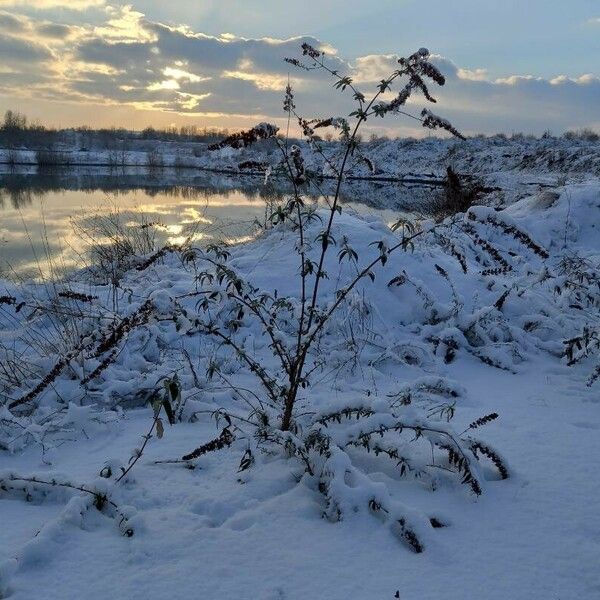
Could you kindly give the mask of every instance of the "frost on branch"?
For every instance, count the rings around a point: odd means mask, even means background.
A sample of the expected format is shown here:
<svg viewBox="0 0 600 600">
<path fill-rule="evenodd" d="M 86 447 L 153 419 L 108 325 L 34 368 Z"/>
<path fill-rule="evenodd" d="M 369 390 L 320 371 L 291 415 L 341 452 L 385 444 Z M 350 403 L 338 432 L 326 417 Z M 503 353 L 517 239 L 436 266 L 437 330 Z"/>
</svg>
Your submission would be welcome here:
<svg viewBox="0 0 600 600">
<path fill-rule="evenodd" d="M 463 140 L 467 139 L 449 122 L 449 121 L 436 115 L 427 109 L 422 109 L 421 115 L 423 118 L 422 126 L 431 129 L 443 129 L 455 136 Z"/>
<path fill-rule="evenodd" d="M 277 135 L 279 129 L 277 126 L 267 123 L 261 123 L 249 130 L 239 132 L 233 134 L 221 141 L 207 147 L 211 151 L 219 150 L 228 147 L 235 149 L 245 148 L 255 143 L 260 140 L 272 138 Z"/>
</svg>

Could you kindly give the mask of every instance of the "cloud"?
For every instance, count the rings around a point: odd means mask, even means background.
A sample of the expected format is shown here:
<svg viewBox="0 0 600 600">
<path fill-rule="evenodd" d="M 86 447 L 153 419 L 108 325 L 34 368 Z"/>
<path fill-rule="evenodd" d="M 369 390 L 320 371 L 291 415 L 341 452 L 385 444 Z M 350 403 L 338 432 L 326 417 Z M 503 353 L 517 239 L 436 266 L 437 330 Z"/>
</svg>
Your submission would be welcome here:
<svg viewBox="0 0 600 600">
<path fill-rule="evenodd" d="M 251 82 L 260 90 L 265 90 L 283 92 L 287 86 L 288 79 L 285 75 L 281 75 L 265 73 L 256 73 L 244 71 L 223 71 L 221 76 L 224 78 L 229 78 Z"/>
<path fill-rule="evenodd" d="M 149 29 L 144 26 L 144 14 L 134 10 L 130 6 L 126 5 L 121 7 L 114 7 L 110 6 L 106 8 L 109 18 L 104 26 L 94 28 L 94 35 L 98 38 L 110 43 L 146 43 L 156 41 L 157 37 Z"/>
<path fill-rule="evenodd" d="M 49 39 L 55 44 L 58 42 L 66 42 L 72 38 L 85 31 L 85 29 L 79 26 L 55 23 L 50 21 L 44 20 L 33 19 L 27 16 L 15 14 L 0 10 L 0 33 L 11 36 L 16 37 L 22 41 L 26 40 L 31 43 L 36 44 L 43 43 Z"/>
<path fill-rule="evenodd" d="M 459 68 L 457 71 L 457 76 L 461 79 L 469 80 L 474 81 L 485 81 L 488 76 L 487 69 L 481 68 L 472 69 Z"/>
<path fill-rule="evenodd" d="M 284 57 L 301 57 L 300 45 L 304 42 L 327 49 L 330 68 L 352 76 L 357 86 L 367 91 L 398 67 L 398 56 L 393 54 L 363 56 L 351 61 L 345 60 L 335 49 L 312 37 L 247 39 L 231 33 L 214 36 L 195 31 L 184 25 L 168 25 L 151 20 L 129 6 L 106 6 L 104 23 L 72 25 L 0 11 L 0 54 L 4 68 L 0 72 L 0 92 L 7 96 L 24 98 L 28 94 L 37 101 L 111 107 L 117 115 L 119 107 L 138 112 L 147 119 L 148 111 L 180 118 L 209 118 L 238 123 L 240 119 L 282 118 L 282 93 L 289 79 L 294 87 L 298 108 L 309 117 L 348 114 L 352 108 L 352 96 L 333 91 L 330 80 L 323 72 L 298 70 L 283 61 Z M 485 132 L 523 130 L 538 132 L 585 126 L 600 122 L 600 79 L 594 75 L 558 76 L 546 79 L 527 75 L 512 75 L 492 80 L 484 67 L 462 67 L 441 56 L 434 56 L 433 60 L 446 76 L 447 84 L 442 88 L 433 85 L 431 92 L 440 99 L 436 112 L 448 117 L 465 132 Z M 412 101 L 407 108 L 417 112 L 423 102 Z M 381 127 L 381 119 L 370 123 Z"/>
<path fill-rule="evenodd" d="M 12 32 L 16 34 L 24 31 L 26 27 L 27 19 L 23 17 L 14 15 L 4 11 L 0 11 L 0 30 L 6 33 Z"/>
<path fill-rule="evenodd" d="M 163 74 L 167 77 L 177 80 L 184 80 L 192 82 L 198 82 L 206 80 L 211 78 L 198 76 L 198 75 L 191 73 L 177 67 L 168 67 L 163 70 Z M 182 65 L 184 63 L 177 63 Z"/>
<path fill-rule="evenodd" d="M 433 56 L 432 61 L 446 77 L 446 85 L 442 88 L 433 85 L 430 90 L 440 103 L 434 110 L 449 117 L 459 129 L 468 133 L 524 130 L 539 133 L 549 129 L 559 132 L 565 129 L 592 125 L 600 121 L 600 78 L 590 74 L 573 77 L 562 75 L 549 79 L 527 75 L 513 75 L 502 78 L 491 79 L 484 68 L 470 69 L 461 68 L 448 59 L 440 56 Z M 393 69 L 398 57 L 394 55 L 362 57 L 355 62 L 357 79 L 373 85 Z M 424 102 L 411 102 L 415 108 L 421 108 Z"/>
<path fill-rule="evenodd" d="M 354 80 L 360 83 L 365 82 L 374 82 L 382 79 L 398 68 L 398 55 L 392 54 L 384 55 L 369 55 L 357 58 L 354 64 L 353 75 Z"/>
<path fill-rule="evenodd" d="M 20 63 L 36 63 L 53 58 L 53 55 L 49 48 L 41 44 L 35 43 L 31 43 L 31 41 L 16 36 L 6 35 L 0 36 L 0 54 L 3 62 L 9 66 L 13 66 Z"/>
<path fill-rule="evenodd" d="M 0 6 L 29 8 L 37 10 L 46 10 L 58 8 L 67 9 L 77 11 L 83 11 L 92 8 L 105 6 L 105 0 L 0 0 Z"/>
</svg>

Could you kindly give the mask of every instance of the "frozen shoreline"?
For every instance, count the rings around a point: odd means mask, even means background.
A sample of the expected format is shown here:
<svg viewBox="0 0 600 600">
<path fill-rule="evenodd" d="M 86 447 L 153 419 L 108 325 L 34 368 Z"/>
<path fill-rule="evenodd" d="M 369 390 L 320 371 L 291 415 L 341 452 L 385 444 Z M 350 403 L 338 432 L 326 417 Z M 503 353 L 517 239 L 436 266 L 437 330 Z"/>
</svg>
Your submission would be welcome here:
<svg viewBox="0 0 600 600">
<path fill-rule="evenodd" d="M 514 139 L 494 137 L 483 139 L 473 138 L 463 141 L 440 139 L 408 140 L 381 140 L 363 143 L 360 150 L 373 161 L 377 173 L 371 174 L 365 165 L 357 163 L 350 174 L 357 176 L 378 176 L 398 177 L 411 174 L 444 176 L 446 166 L 450 165 L 458 172 L 480 176 L 511 172 L 565 176 L 586 175 L 600 177 L 600 143 L 560 138 L 536 139 Z M 149 142 L 140 140 L 137 144 L 129 139 L 127 148 L 114 139 L 112 148 L 88 148 L 84 150 L 69 144 L 56 144 L 46 153 L 59 155 L 71 165 L 89 166 L 142 167 L 157 159 L 156 167 L 209 168 L 229 169 L 238 172 L 237 165 L 247 160 L 263 161 L 276 157 L 276 150 L 270 142 L 260 142 L 251 148 L 239 150 L 234 153 L 225 150 L 209 153 L 206 143 Z M 0 148 L 0 163 L 9 164 L 37 165 L 36 150 L 17 147 L 12 149 Z M 322 160 L 314 154 L 305 142 L 298 142 L 309 166 L 319 173 Z M 323 141 L 322 146 L 326 155 L 335 153 L 337 144 Z"/>
</svg>

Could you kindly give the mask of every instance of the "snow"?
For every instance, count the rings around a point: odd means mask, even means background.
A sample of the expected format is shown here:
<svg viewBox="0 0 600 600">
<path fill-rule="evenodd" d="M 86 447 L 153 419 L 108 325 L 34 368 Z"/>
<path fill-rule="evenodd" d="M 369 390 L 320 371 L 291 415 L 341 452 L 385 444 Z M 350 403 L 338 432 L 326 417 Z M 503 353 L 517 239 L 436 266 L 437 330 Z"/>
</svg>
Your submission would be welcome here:
<svg viewBox="0 0 600 600">
<path fill-rule="evenodd" d="M 30 415 L 2 410 L 0 421 L 0 480 L 11 476 L 72 483 L 108 496 L 120 509 L 95 510 L 92 495 L 69 488 L 24 483 L 29 503 L 19 490 L 0 492 L 0 593 L 13 600 L 112 597 L 116 599 L 241 598 L 270 600 L 394 598 L 444 599 L 527 600 L 534 598 L 594 598 L 600 596 L 600 520 L 594 499 L 600 491 L 600 478 L 592 460 L 600 453 L 599 387 L 585 384 L 594 363 L 590 357 L 568 367 L 562 342 L 598 320 L 599 289 L 568 288 L 564 257 L 584 258 L 587 272 L 597 274 L 600 263 L 600 186 L 584 177 L 553 189 L 553 194 L 526 196 L 501 211 L 481 206 L 438 224 L 423 222 L 412 250 L 393 253 L 374 279 L 359 283 L 321 341 L 327 360 L 314 383 L 300 398 L 300 408 L 317 413 L 298 420 L 309 431 L 324 431 L 318 420 L 348 406 L 374 412 L 364 419 L 330 424 L 326 430 L 337 444 L 322 462 L 330 505 L 298 459 L 273 450 L 260 453 L 239 431 L 230 446 L 201 456 L 190 465 L 168 462 L 217 437 L 226 423 L 211 418 L 215 411 L 243 414 L 243 388 L 262 394 L 255 378 L 213 340 L 193 329 L 199 291 L 222 289 L 217 282 L 197 283 L 201 254 L 186 264 L 175 251 L 143 269 L 126 272 L 118 305 L 113 305 L 107 285 L 89 281 L 89 272 L 75 273 L 63 288 L 95 296 L 79 325 L 85 343 L 52 383 L 37 395 L 38 409 Z M 479 497 L 445 471 L 400 479 L 395 461 L 339 446 L 358 439 L 367 429 L 397 422 L 396 410 L 404 422 L 447 427 L 458 436 L 477 418 L 496 412 L 500 417 L 471 435 L 494 448 L 506 462 L 510 477 L 503 481 L 488 460 L 471 464 L 484 493 Z M 38 300 L 66 310 L 86 305 L 56 295 L 61 289 L 34 282 L 19 286 L 3 281 L 0 296 L 15 297 L 15 304 L 0 304 L 0 329 L 4 346 L 29 351 L 22 360 L 28 376 L 2 394 L 14 400 L 26 395 L 50 370 L 67 346 L 68 323 L 15 305 Z M 272 228 L 252 242 L 231 247 L 228 264 L 257 287 L 298 299 L 296 236 L 286 225 Z M 164 417 L 164 437 L 152 437 L 138 462 L 121 482 L 100 475 L 107 465 L 116 474 L 140 446 L 154 419 L 147 397 L 176 373 L 181 383 L 184 420 L 171 426 Z M 379 254 L 375 241 L 392 248 L 399 237 L 381 223 L 342 212 L 332 231 L 339 244 L 344 234 L 364 264 Z M 79 380 L 101 366 L 106 355 L 91 352 L 105 336 L 93 313 L 137 322 L 125 335 L 112 362 L 84 387 Z M 333 303 L 336 288 L 350 281 L 355 267 L 332 250 L 323 287 L 324 305 Z M 244 316 L 238 338 L 271 370 L 277 366 L 260 329 Z M 437 433 L 412 443 L 413 433 L 404 433 L 398 446 L 417 464 L 428 462 Z M 219 359 L 222 371 L 239 385 L 237 392 L 204 376 L 211 361 Z M 405 525 L 416 532 L 426 551 L 413 554 L 403 540 Z M 428 414 L 442 406 L 456 411 L 452 422 Z M 240 458 L 252 447 L 254 464 L 240 472 Z M 375 497 L 384 511 L 369 511 L 368 502 Z M 313 241 L 320 227 L 314 223 L 306 238 Z M 396 144 L 382 143 L 382 158 Z M 432 529 L 431 517 L 447 526 Z M 360 349 L 357 359 L 350 348 L 351 341 Z M 290 444 L 301 439 L 288 431 Z M 122 535 L 131 526 L 134 536 Z"/>
<path fill-rule="evenodd" d="M 447 166 L 451 166 L 455 172 L 478 177 L 488 186 L 501 188 L 505 191 L 507 203 L 530 194 L 532 185 L 554 187 L 575 181 L 588 181 L 600 177 L 600 142 L 552 137 L 538 139 L 532 136 L 515 135 L 509 138 L 505 136 L 477 137 L 464 140 L 431 138 L 419 140 L 413 139 L 378 140 L 362 144 L 347 174 L 360 177 L 423 178 L 445 176 Z M 180 171 L 178 177 L 185 177 L 188 170 L 205 169 L 239 172 L 238 165 L 245 162 L 272 163 L 280 160 L 280 152 L 270 140 L 260 141 L 249 147 L 235 150 L 227 147 L 211 152 L 204 143 L 131 140 L 121 143 L 119 151 L 99 146 L 81 150 L 75 139 L 72 143 L 56 144 L 52 150 L 68 158 L 70 165 L 80 166 L 147 167 L 152 158 L 158 156 L 165 167 L 177 167 Z M 333 176 L 331 164 L 306 141 L 297 141 L 307 169 L 326 176 Z M 0 148 L 0 163 L 9 163 L 16 158 L 19 163 L 37 165 L 35 150 L 24 148 L 9 150 Z M 324 155 L 331 160 L 340 153 L 340 144 L 321 142 Z M 269 124 L 263 123 L 258 127 L 265 128 Z"/>
</svg>

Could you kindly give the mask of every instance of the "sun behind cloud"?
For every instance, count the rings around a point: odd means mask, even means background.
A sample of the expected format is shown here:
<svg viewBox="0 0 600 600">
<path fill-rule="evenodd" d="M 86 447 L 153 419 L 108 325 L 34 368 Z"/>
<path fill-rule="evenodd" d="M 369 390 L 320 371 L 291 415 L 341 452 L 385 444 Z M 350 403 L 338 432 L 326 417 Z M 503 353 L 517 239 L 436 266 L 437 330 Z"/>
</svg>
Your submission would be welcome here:
<svg viewBox="0 0 600 600">
<path fill-rule="evenodd" d="M 112 113 L 115 125 L 143 126 L 153 122 L 189 122 L 190 118 L 210 125 L 238 127 L 243 121 L 281 118 L 281 95 L 289 80 L 296 89 L 305 114 L 319 116 L 348 113 L 350 101 L 341 94 L 331 99 L 328 84 L 312 72 L 292 70 L 283 58 L 298 56 L 300 45 L 305 41 L 324 50 L 331 67 L 352 77 L 358 85 L 371 88 L 397 64 L 398 54 L 373 54 L 347 59 L 329 43 L 310 36 L 246 38 L 230 32 L 212 36 L 183 24 L 166 24 L 153 19 L 129 5 L 116 6 L 101 0 L 40 1 L 0 0 L 0 6 L 12 8 L 0 12 L 0 110 L 25 106 L 47 122 L 76 124 L 83 119 L 92 125 L 109 122 Z M 560 74 L 547 78 L 526 74 L 491 78 L 485 65 L 466 68 L 438 55 L 433 59 L 449 81 L 439 94 L 461 130 L 490 132 L 525 128 L 539 132 L 551 128 L 557 130 L 600 123 L 600 79 L 593 73 Z M 404 123 L 402 133 L 411 132 Z M 64 10 L 57 14 L 50 9 Z"/>
</svg>

